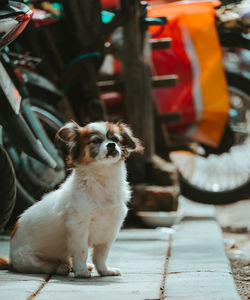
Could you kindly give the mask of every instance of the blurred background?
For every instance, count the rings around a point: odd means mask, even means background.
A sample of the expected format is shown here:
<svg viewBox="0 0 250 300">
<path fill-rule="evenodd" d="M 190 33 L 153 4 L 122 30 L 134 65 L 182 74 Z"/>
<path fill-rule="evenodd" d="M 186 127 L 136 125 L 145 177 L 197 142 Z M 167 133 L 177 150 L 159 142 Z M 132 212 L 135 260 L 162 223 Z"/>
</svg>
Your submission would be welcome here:
<svg viewBox="0 0 250 300">
<path fill-rule="evenodd" d="M 11 228 L 21 213 L 41 198 L 43 194 L 58 187 L 70 172 L 66 165 L 67 150 L 60 142 L 55 143 L 55 135 L 59 128 L 72 119 L 80 125 L 93 121 L 104 120 L 114 122 L 123 120 L 132 127 L 136 135 L 142 139 L 146 150 L 143 157 L 131 157 L 128 161 L 128 176 L 133 189 L 131 208 L 125 227 L 147 227 L 170 226 L 182 219 L 180 195 L 194 202 L 216 205 L 218 219 L 225 233 L 228 251 L 239 250 L 242 265 L 238 269 L 248 266 L 240 282 L 244 289 L 244 279 L 249 273 L 249 233 L 250 189 L 250 5 L 249 1 L 179 1 L 159 0 L 143 1 L 129 0 L 13 1 L 0 0 L 0 7 L 0 178 L 0 229 Z"/>
</svg>

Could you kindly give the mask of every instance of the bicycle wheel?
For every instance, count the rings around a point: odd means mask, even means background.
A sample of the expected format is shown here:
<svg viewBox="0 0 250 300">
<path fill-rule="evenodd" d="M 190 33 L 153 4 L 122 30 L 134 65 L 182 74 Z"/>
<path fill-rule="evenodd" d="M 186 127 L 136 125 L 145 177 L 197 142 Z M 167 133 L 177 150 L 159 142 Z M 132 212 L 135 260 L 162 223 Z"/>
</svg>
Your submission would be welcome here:
<svg viewBox="0 0 250 300">
<path fill-rule="evenodd" d="M 228 85 L 229 87 L 231 110 L 230 108 L 229 126 L 234 136 L 234 143 L 227 152 L 220 154 L 210 154 L 205 157 L 186 151 L 177 151 L 169 153 L 171 160 L 176 163 L 180 176 L 181 193 L 186 197 L 194 201 L 209 204 L 225 204 L 244 199 L 250 195 L 250 103 L 250 81 L 238 74 L 227 74 Z"/>
</svg>

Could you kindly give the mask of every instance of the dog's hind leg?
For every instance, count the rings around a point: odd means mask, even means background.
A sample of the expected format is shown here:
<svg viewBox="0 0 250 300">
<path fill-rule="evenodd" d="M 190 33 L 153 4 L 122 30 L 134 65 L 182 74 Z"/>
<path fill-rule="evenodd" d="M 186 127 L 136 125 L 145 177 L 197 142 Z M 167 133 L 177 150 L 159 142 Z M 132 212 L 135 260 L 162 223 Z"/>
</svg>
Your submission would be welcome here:
<svg viewBox="0 0 250 300">
<path fill-rule="evenodd" d="M 57 268 L 55 272 L 55 274 L 60 275 L 68 275 L 70 272 L 72 268 L 70 264 L 66 262 L 59 262 L 61 263 L 57 264 Z"/>
<path fill-rule="evenodd" d="M 24 258 L 23 258 L 18 261 L 15 258 L 15 261 L 11 263 L 14 270 L 24 273 L 38 273 L 53 274 L 68 275 L 70 271 L 71 267 L 69 263 L 68 262 L 56 261 L 50 261 L 42 258 L 36 255 L 31 255 Z"/>
</svg>

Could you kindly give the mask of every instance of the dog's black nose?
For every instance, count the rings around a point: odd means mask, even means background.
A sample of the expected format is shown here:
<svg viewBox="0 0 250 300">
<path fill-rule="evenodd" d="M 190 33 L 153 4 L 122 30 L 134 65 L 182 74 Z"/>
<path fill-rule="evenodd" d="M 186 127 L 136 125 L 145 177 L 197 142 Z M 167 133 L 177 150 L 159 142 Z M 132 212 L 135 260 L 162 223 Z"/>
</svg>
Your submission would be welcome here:
<svg viewBox="0 0 250 300">
<path fill-rule="evenodd" d="M 112 142 L 107 144 L 107 148 L 110 150 L 115 150 L 116 144 Z"/>
<path fill-rule="evenodd" d="M 115 156 L 117 154 L 116 145 L 116 144 L 112 142 L 107 144 L 108 155 Z"/>
</svg>

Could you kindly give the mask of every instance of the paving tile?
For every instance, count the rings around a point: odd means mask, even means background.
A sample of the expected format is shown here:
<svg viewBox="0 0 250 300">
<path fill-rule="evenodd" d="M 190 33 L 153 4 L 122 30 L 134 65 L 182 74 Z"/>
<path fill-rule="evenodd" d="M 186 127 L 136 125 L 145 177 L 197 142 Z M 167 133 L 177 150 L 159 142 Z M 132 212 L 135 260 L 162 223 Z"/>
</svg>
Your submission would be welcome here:
<svg viewBox="0 0 250 300">
<path fill-rule="evenodd" d="M 216 222 L 213 220 L 199 219 L 201 220 L 191 220 L 182 222 L 176 232 L 174 238 L 171 249 L 172 253 L 168 268 L 168 273 L 175 272 L 200 271 L 207 271 L 230 272 L 230 267 L 229 262 L 225 254 L 224 246 L 221 231 Z"/>
<path fill-rule="evenodd" d="M 215 300 L 223 299 L 228 300 L 239 300 L 240 298 L 236 290 L 230 267 L 229 262 L 225 254 L 221 230 L 213 218 L 207 218 L 202 218 L 185 220 L 179 224 L 173 238 L 171 249 L 171 253 L 167 269 L 166 288 L 165 299 L 200 299 L 204 300 L 208 299 Z"/>
<path fill-rule="evenodd" d="M 217 300 L 241 300 L 237 293 L 234 287 L 234 282 L 232 277 L 229 273 L 207 272 L 189 272 L 187 273 L 169 274 L 167 278 L 166 291 L 166 299 L 184 299 Z"/>
</svg>

